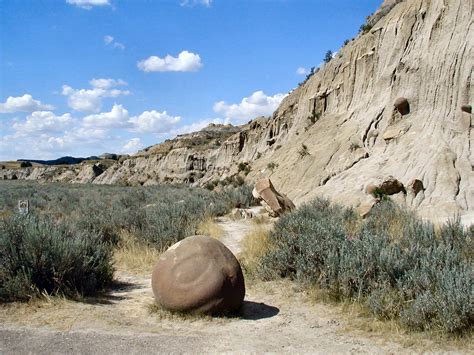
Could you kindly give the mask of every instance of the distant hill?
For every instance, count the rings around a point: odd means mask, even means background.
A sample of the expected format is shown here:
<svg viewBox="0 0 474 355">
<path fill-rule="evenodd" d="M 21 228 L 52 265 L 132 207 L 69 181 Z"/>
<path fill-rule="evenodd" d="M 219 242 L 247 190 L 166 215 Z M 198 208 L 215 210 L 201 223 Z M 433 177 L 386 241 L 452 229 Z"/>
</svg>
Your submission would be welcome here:
<svg viewBox="0 0 474 355">
<path fill-rule="evenodd" d="M 16 160 L 19 161 L 27 161 L 32 163 L 36 163 L 44 165 L 71 165 L 78 164 L 84 161 L 91 160 L 101 160 L 101 158 L 96 156 L 86 157 L 88 158 L 66 156 L 65 157 L 61 157 L 57 159 L 51 160 L 40 160 L 20 159 Z"/>
</svg>

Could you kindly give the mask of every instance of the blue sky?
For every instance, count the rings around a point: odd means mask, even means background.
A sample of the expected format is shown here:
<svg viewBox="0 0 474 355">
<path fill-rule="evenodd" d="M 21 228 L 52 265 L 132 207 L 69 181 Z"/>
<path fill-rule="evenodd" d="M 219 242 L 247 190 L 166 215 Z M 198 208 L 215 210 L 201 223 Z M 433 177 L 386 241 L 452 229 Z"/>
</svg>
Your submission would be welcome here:
<svg viewBox="0 0 474 355">
<path fill-rule="evenodd" d="M 83 156 L 96 155 L 106 152 L 131 153 L 177 134 L 199 129 L 211 122 L 242 124 L 259 115 L 270 115 L 285 95 L 304 79 L 306 70 L 321 63 L 327 49 L 337 51 L 345 40 L 355 37 L 366 16 L 375 11 L 382 0 L 160 0 L 0 0 L 0 160 L 33 159 L 48 159 L 66 155 Z"/>
</svg>

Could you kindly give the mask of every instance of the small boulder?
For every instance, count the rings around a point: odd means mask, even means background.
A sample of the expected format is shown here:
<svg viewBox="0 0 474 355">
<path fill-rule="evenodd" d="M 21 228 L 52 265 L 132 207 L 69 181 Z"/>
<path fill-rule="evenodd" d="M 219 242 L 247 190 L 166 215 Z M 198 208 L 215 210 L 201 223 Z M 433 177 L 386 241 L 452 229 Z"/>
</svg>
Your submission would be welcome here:
<svg viewBox="0 0 474 355">
<path fill-rule="evenodd" d="M 257 181 L 254 188 L 252 192 L 253 196 L 261 201 L 262 207 L 263 205 L 271 217 L 279 217 L 284 213 L 292 210 L 296 207 L 291 200 L 286 196 L 277 192 L 269 178 L 264 178 Z"/>
<path fill-rule="evenodd" d="M 412 179 L 408 184 L 408 186 L 409 190 L 413 192 L 414 196 L 419 195 L 417 194 L 421 191 L 424 191 L 424 186 L 422 181 L 418 179 Z"/>
<path fill-rule="evenodd" d="M 153 270 L 152 277 L 152 288 L 156 301 L 164 308 L 171 311 L 210 314 L 235 311 L 242 305 L 245 294 L 245 286 L 243 274 L 238 260 L 224 244 L 213 238 L 205 236 L 191 236 L 175 244 L 162 254 Z"/>
<path fill-rule="evenodd" d="M 393 177 L 389 177 L 389 178 L 382 182 L 382 183 L 379 187 L 380 190 L 383 194 L 388 195 L 394 195 L 399 193 L 402 192 L 406 193 L 406 191 L 404 185 L 399 181 Z"/>
<path fill-rule="evenodd" d="M 394 104 L 394 105 L 398 112 L 402 115 L 406 115 L 410 113 L 410 107 L 409 103 L 407 99 L 403 97 L 399 97 L 401 98 L 397 98 Z"/>
<path fill-rule="evenodd" d="M 472 106 L 470 105 L 463 105 L 461 108 L 462 111 L 466 113 L 472 114 Z"/>
<path fill-rule="evenodd" d="M 358 212 L 360 217 L 364 219 L 368 217 L 373 208 L 379 201 L 378 199 L 373 198 L 362 202 L 360 206 L 357 208 L 357 212 Z"/>
<path fill-rule="evenodd" d="M 374 195 L 376 192 L 378 187 L 374 184 L 368 184 L 365 189 L 366 193 L 370 195 Z"/>
</svg>

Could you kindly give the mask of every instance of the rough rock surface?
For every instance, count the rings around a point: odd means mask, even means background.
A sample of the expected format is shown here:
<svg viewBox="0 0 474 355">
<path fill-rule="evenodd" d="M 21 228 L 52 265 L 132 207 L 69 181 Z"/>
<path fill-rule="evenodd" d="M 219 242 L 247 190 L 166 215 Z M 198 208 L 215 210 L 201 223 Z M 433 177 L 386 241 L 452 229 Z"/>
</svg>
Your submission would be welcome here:
<svg viewBox="0 0 474 355">
<path fill-rule="evenodd" d="M 213 314 L 220 312 L 233 311 L 241 307 L 245 294 L 244 279 L 240 265 L 236 258 L 228 248 L 218 240 L 205 236 L 193 236 L 185 239 L 173 245 L 164 253 L 160 257 L 153 270 L 152 277 L 152 289 L 158 303 L 167 310 L 174 311 Z"/>
<path fill-rule="evenodd" d="M 246 179 L 255 181 L 269 172 L 274 183 L 296 203 L 302 203 L 322 195 L 344 204 L 358 207 L 367 196 L 364 190 L 366 182 L 396 176 L 399 181 L 406 183 L 415 177 L 423 181 L 424 191 L 406 200 L 407 207 L 416 208 L 422 217 L 434 219 L 474 213 L 474 140 L 472 116 L 461 110 L 462 106 L 472 102 L 474 95 L 474 29 L 472 0 L 386 0 L 378 11 L 367 20 L 372 28 L 339 50 L 337 55 L 301 86 L 290 92 L 271 117 L 259 117 L 240 127 L 216 126 L 151 147 L 133 156 L 121 159 L 92 181 L 101 184 L 115 183 L 145 185 L 169 181 L 200 185 L 238 173 L 238 162 L 250 162 L 251 170 Z M 70 178 L 60 171 L 55 175 L 28 168 L 29 173 L 10 172 L 20 178 L 60 180 Z M 411 114 L 404 116 L 394 110 L 394 101 L 400 97 L 408 98 Z M 308 155 L 300 159 L 298 151 L 303 143 L 307 147 Z M 279 167 L 270 171 L 267 166 L 273 163 Z M 361 143 L 350 144 L 354 137 Z"/>
<path fill-rule="evenodd" d="M 286 196 L 277 192 L 269 178 L 264 178 L 257 181 L 254 188 L 252 192 L 254 197 L 260 200 L 262 205 L 267 211 L 271 217 L 279 217 L 284 213 L 292 210 L 296 207 L 291 200 Z"/>
</svg>

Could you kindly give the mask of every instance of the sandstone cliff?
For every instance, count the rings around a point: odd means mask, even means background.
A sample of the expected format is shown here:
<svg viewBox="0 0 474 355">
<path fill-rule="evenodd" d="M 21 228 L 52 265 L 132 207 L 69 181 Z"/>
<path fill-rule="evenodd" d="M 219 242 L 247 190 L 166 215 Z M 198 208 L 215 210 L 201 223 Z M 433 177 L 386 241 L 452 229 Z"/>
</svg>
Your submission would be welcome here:
<svg viewBox="0 0 474 355">
<path fill-rule="evenodd" d="M 398 194 L 394 199 L 418 210 L 422 216 L 433 218 L 472 213 L 474 209 L 474 150 L 472 114 L 461 110 L 462 105 L 472 105 L 474 93 L 474 53 L 473 0 L 386 0 L 375 14 L 368 19 L 366 31 L 339 51 L 337 56 L 303 84 L 289 94 L 271 117 L 260 117 L 241 127 L 212 126 L 200 132 L 182 136 L 150 148 L 99 171 L 90 171 L 90 164 L 54 171 L 49 167 L 7 172 L 20 178 L 99 183 L 152 184 L 164 182 L 183 182 L 201 185 L 239 173 L 238 162 L 248 162 L 252 171 L 245 177 L 251 181 L 262 175 L 270 175 L 277 188 L 298 203 L 323 195 L 348 205 L 359 206 L 367 201 L 366 186 L 393 176 L 406 186 L 414 179 L 421 181 L 423 188 L 416 193 Z M 407 98 L 410 112 L 403 115 L 395 109 L 394 103 L 398 97 Z"/>
</svg>

